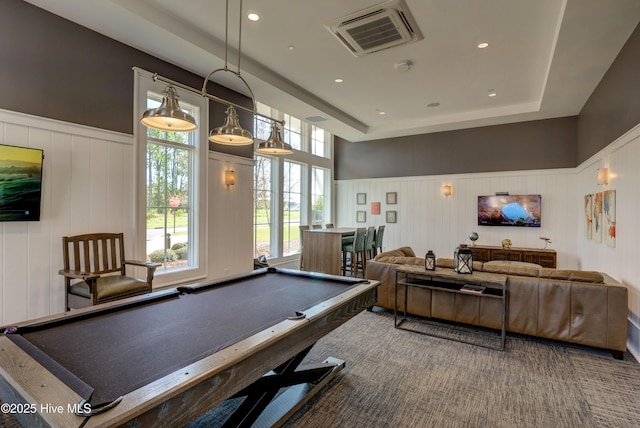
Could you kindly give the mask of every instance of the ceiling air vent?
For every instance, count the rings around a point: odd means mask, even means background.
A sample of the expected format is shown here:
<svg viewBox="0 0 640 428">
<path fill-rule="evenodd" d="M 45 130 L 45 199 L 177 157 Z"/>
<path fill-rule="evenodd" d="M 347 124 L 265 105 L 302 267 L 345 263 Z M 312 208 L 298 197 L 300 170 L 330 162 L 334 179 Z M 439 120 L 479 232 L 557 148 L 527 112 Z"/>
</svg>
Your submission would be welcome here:
<svg viewBox="0 0 640 428">
<path fill-rule="evenodd" d="M 356 12 L 335 20 L 325 25 L 345 46 L 354 56 L 359 56 L 395 46 L 415 41 L 423 38 L 411 14 L 403 0 L 391 0 L 363 10 Z"/>
</svg>

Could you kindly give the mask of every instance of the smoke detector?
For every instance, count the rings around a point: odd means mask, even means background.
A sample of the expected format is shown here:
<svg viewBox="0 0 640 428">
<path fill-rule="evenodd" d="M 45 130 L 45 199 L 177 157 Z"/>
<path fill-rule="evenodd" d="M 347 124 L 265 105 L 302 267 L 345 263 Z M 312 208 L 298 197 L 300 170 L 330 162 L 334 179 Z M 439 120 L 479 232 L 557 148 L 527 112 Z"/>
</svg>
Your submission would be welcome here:
<svg viewBox="0 0 640 428">
<path fill-rule="evenodd" d="M 354 56 L 358 57 L 370 53 L 422 39 L 422 35 L 404 0 L 391 0 L 350 14 L 332 21 L 324 25 Z"/>
<path fill-rule="evenodd" d="M 413 64 L 411 60 L 406 60 L 394 64 L 394 68 L 398 71 L 402 71 L 402 72 L 410 70 Z"/>
</svg>

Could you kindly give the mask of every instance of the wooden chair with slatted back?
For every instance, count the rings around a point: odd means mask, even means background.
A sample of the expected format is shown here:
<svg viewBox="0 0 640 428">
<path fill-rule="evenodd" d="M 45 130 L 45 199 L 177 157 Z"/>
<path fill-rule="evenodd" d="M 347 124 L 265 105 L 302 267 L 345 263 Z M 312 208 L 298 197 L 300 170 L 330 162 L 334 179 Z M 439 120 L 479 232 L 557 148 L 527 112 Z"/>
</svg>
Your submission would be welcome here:
<svg viewBox="0 0 640 428">
<path fill-rule="evenodd" d="M 95 233 L 63 237 L 63 248 L 64 268 L 58 272 L 65 277 L 65 298 L 66 310 L 75 309 L 124 298 L 149 293 L 152 289 L 152 283 L 155 271 L 160 263 L 145 262 L 125 259 L 123 233 Z M 146 267 L 146 280 L 131 277 L 126 275 L 126 265 Z"/>
</svg>

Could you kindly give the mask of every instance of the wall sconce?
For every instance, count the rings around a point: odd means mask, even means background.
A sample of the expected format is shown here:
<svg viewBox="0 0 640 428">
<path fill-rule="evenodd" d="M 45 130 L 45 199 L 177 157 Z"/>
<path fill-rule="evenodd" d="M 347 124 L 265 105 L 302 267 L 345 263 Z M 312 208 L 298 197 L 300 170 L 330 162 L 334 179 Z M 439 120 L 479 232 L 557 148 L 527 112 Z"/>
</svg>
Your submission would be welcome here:
<svg viewBox="0 0 640 428">
<path fill-rule="evenodd" d="M 446 197 L 450 197 L 452 194 L 452 186 L 450 185 L 443 185 L 442 188 L 442 195 Z"/>
<path fill-rule="evenodd" d="M 597 171 L 597 184 L 600 185 L 607 185 L 609 180 L 609 172 L 608 168 L 599 168 Z"/>
<path fill-rule="evenodd" d="M 235 185 L 235 171 L 233 170 L 226 170 L 224 174 L 224 184 L 228 187 L 232 185 Z"/>
</svg>

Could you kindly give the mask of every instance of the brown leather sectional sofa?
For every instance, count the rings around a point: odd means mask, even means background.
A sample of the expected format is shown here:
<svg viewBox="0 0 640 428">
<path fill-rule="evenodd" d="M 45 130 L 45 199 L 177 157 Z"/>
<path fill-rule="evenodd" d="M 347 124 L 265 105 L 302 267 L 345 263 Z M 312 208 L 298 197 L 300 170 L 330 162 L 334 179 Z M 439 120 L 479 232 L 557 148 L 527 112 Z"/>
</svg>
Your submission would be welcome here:
<svg viewBox="0 0 640 428">
<path fill-rule="evenodd" d="M 544 268 L 531 264 L 492 261 L 485 263 L 474 262 L 474 270 L 503 275 L 507 275 L 507 331 L 612 350 L 615 358 L 622 358 L 627 342 L 628 291 L 626 287 L 607 275 L 598 272 Z M 486 304 L 477 296 L 457 295 L 424 288 L 410 287 L 407 302 L 407 312 L 416 315 L 466 323 L 492 328 L 501 328 L 500 311 L 496 310 L 495 305 Z M 394 295 L 397 266 L 403 264 L 424 265 L 424 258 L 416 257 L 411 247 L 403 247 L 398 249 L 381 253 L 366 264 L 366 278 L 380 281 L 377 306 L 389 309 L 394 309 Z M 453 259 L 437 259 L 438 268 L 452 268 Z M 404 287 L 400 286 L 399 296 L 404 296 Z"/>
</svg>

